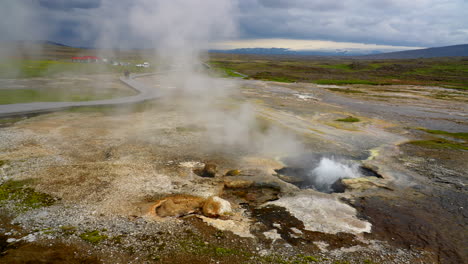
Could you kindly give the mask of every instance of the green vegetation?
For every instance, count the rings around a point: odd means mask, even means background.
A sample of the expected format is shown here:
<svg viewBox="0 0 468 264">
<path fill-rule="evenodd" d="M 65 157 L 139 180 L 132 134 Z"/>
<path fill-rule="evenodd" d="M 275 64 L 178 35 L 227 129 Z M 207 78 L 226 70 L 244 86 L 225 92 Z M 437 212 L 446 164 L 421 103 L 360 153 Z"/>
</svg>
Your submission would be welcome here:
<svg viewBox="0 0 468 264">
<path fill-rule="evenodd" d="M 312 57 L 255 55 L 239 54 L 210 54 L 210 64 L 236 71 L 241 72 L 253 79 L 290 82 L 312 82 L 320 84 L 345 85 L 353 84 L 376 85 L 414 85 L 437 86 L 455 89 L 468 89 L 468 79 L 466 78 L 468 70 L 468 60 L 461 58 L 402 59 L 398 60 L 356 60 L 344 58 L 320 58 Z"/>
<path fill-rule="evenodd" d="M 94 244 L 98 244 L 102 241 L 108 238 L 109 237 L 105 235 L 101 235 L 99 231 L 97 230 L 92 230 L 94 231 L 90 231 L 80 234 L 80 238 L 90 243 Z"/>
<path fill-rule="evenodd" d="M 421 128 L 417 128 L 420 130 L 432 135 L 439 136 L 443 136 L 443 138 L 439 137 L 431 139 L 423 140 L 417 140 L 408 142 L 408 144 L 426 148 L 435 149 L 465 150 L 468 150 L 468 143 L 467 145 L 468 137 L 468 133 L 464 132 L 455 132 L 455 133 L 439 130 L 432 130 Z"/>
<path fill-rule="evenodd" d="M 2 160 L 0 160 L 0 167 L 1 167 L 6 164 L 6 161 Z"/>
<path fill-rule="evenodd" d="M 91 63 L 77 63 L 69 61 L 45 60 L 13 60 L 11 61 L 7 61 L 0 63 L 0 78 L 21 78 L 44 77 L 54 76 L 62 74 L 90 74 L 113 73 L 122 73 L 126 70 L 136 73 L 154 71 L 154 68 L 146 68 L 131 66 L 114 66 L 109 64 Z"/>
<path fill-rule="evenodd" d="M 4 89 L 0 90 L 0 104 L 28 103 L 33 102 L 56 102 L 63 101 L 67 102 L 99 100 L 121 97 L 127 96 L 135 94 L 132 90 L 128 89 L 128 91 L 121 89 L 109 89 L 100 91 L 96 91 L 96 89 L 91 87 L 82 87 L 79 89 L 47 88 L 33 89 Z"/>
<path fill-rule="evenodd" d="M 433 149 L 441 149 L 462 150 L 468 150 L 468 147 L 466 143 L 460 143 L 440 138 L 440 139 L 425 140 L 421 140 L 411 141 L 407 143 L 410 144 L 421 147 Z"/>
<path fill-rule="evenodd" d="M 223 70 L 224 70 L 225 74 L 230 77 L 240 77 L 242 78 L 245 77 L 237 73 L 233 70 L 228 68 L 219 68 Z"/>
<path fill-rule="evenodd" d="M 390 82 L 380 81 L 358 80 L 360 79 L 350 80 L 332 80 L 320 79 L 322 80 L 318 80 L 312 81 L 315 83 L 325 85 L 337 85 L 356 84 L 375 85 L 386 85 L 391 84 Z"/>
<path fill-rule="evenodd" d="M 447 136 L 455 138 L 464 140 L 468 140 L 468 133 L 466 132 L 458 132 L 454 133 L 440 130 L 435 130 L 423 129 L 419 129 L 426 132 L 430 134 Z"/>
<path fill-rule="evenodd" d="M 348 116 L 348 117 L 340 119 L 336 119 L 335 121 L 343 122 L 347 122 L 351 123 L 356 122 L 360 122 L 360 119 L 356 118 L 357 117 Z"/>
<path fill-rule="evenodd" d="M 21 117 L 7 117 L 5 118 L 0 118 L 0 126 L 5 125 L 10 125 L 22 120 L 24 119 Z"/>
<path fill-rule="evenodd" d="M 52 205 L 55 203 L 56 199 L 49 195 L 44 193 L 36 192 L 32 187 L 26 187 L 30 180 L 17 181 L 9 180 L 0 185 L 0 205 L 10 204 L 14 206 L 14 208 L 20 212 Z"/>
<path fill-rule="evenodd" d="M 62 232 L 63 233 L 67 235 L 71 235 L 75 233 L 76 231 L 76 227 L 67 225 L 63 226 L 61 226 L 60 229 Z"/>
</svg>

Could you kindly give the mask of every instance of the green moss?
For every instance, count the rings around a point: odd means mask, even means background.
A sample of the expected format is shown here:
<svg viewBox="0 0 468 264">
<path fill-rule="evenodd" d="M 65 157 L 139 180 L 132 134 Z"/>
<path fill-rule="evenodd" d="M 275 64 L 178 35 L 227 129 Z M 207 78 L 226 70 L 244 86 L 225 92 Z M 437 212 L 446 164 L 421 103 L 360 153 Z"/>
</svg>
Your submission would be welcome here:
<svg viewBox="0 0 468 264">
<path fill-rule="evenodd" d="M 468 150 L 468 146 L 465 144 L 459 143 L 444 139 L 434 139 L 430 140 L 421 140 L 411 141 L 407 143 L 410 144 L 421 147 L 433 149 L 441 149 L 462 150 Z"/>
<path fill-rule="evenodd" d="M 1 167 L 6 164 L 6 161 L 2 160 L 0 160 L 0 167 Z"/>
<path fill-rule="evenodd" d="M 322 261 L 320 259 L 316 257 L 299 254 L 295 256 L 286 257 L 276 254 L 273 254 L 261 257 L 262 262 L 265 263 L 272 263 L 293 264 L 306 264 L 318 262 Z"/>
<path fill-rule="evenodd" d="M 362 262 L 365 264 L 376 264 L 378 263 L 371 260 L 367 259 Z"/>
<path fill-rule="evenodd" d="M 310 256 L 304 256 L 301 258 L 308 262 L 319 262 L 319 261 L 316 257 Z"/>
<path fill-rule="evenodd" d="M 60 229 L 63 233 L 67 235 L 71 235 L 75 233 L 76 231 L 76 227 L 67 225 L 63 226 L 61 226 Z"/>
<path fill-rule="evenodd" d="M 49 195 L 44 193 L 37 192 L 32 188 L 24 186 L 31 181 L 14 181 L 10 180 L 0 185 L 0 204 L 5 204 L 10 202 L 20 211 L 27 211 L 27 210 L 49 206 L 55 203 L 56 199 Z"/>
<path fill-rule="evenodd" d="M 419 129 L 426 132 L 430 134 L 441 135 L 447 136 L 459 139 L 468 140 L 468 133 L 464 132 L 455 132 L 455 133 L 439 130 Z"/>
<path fill-rule="evenodd" d="M 231 255 L 235 255 L 239 252 L 237 250 L 229 249 L 228 248 L 216 247 L 214 250 L 215 254 L 221 256 Z"/>
<path fill-rule="evenodd" d="M 336 119 L 335 121 L 343 122 L 347 122 L 351 123 L 356 122 L 360 122 L 360 119 L 356 118 L 357 117 L 348 116 L 348 117 L 340 119 Z"/>
<path fill-rule="evenodd" d="M 14 118 L 16 117 L 12 118 L 10 118 L 6 117 L 8 118 L 1 118 L 0 121 L 0 126 L 3 125 L 10 125 L 22 120 L 24 119 L 20 117 Z"/>
<path fill-rule="evenodd" d="M 230 77 L 245 77 L 237 73 L 233 70 L 228 68 L 220 68 L 223 69 L 226 75 Z"/>
<path fill-rule="evenodd" d="M 99 231 L 97 230 L 93 230 L 95 231 L 91 231 L 80 234 L 80 238 L 90 243 L 94 244 L 98 244 L 102 241 L 108 238 L 109 237 L 105 235 L 101 235 Z"/>
</svg>

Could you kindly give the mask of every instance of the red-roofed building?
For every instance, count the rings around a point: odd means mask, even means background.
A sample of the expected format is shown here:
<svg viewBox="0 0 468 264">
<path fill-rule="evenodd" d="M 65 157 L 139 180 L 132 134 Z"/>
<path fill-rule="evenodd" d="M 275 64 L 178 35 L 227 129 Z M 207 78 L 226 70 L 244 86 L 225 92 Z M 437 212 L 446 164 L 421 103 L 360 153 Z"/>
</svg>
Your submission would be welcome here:
<svg viewBox="0 0 468 264">
<path fill-rule="evenodd" d="M 102 60 L 100 57 L 92 56 L 84 56 L 80 57 L 73 57 L 70 59 L 74 62 L 86 62 L 84 63 L 98 62 Z"/>
</svg>

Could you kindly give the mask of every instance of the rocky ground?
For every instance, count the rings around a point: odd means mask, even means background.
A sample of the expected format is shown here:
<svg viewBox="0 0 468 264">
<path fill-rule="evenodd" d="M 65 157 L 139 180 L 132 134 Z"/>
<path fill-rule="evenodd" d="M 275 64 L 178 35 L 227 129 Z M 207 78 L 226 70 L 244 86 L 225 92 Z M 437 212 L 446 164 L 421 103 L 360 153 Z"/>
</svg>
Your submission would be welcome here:
<svg viewBox="0 0 468 264">
<path fill-rule="evenodd" d="M 1 207 L 0 238 L 1 263 L 334 263 L 463 263 L 467 261 L 467 148 L 466 92 L 449 98 L 430 96 L 442 90 L 411 86 L 373 87 L 358 86 L 345 88 L 325 87 L 309 84 L 286 84 L 256 81 L 237 81 L 233 84 L 226 80 L 221 83 L 239 87 L 209 101 L 196 95 L 183 96 L 165 85 L 165 99 L 147 103 L 131 109 L 94 109 L 53 113 L 5 122 L 0 131 L 0 203 Z M 341 192 L 334 192 L 328 187 L 320 191 L 308 184 L 306 174 L 324 161 L 324 157 L 367 171 L 372 176 L 339 181 Z M 389 93 L 392 88 L 412 99 L 391 98 L 382 102 L 376 95 Z M 154 83 L 151 76 L 141 80 L 149 86 Z M 335 89 L 364 90 L 360 93 L 343 92 Z"/>
</svg>

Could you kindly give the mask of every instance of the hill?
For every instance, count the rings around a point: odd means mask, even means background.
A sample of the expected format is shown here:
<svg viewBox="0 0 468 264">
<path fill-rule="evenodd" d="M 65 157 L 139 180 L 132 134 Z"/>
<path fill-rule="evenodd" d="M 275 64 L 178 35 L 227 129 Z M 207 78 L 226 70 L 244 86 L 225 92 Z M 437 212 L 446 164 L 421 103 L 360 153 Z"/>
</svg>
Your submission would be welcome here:
<svg viewBox="0 0 468 264">
<path fill-rule="evenodd" d="M 284 48 L 238 48 L 240 49 L 222 50 L 210 50 L 209 52 L 215 53 L 234 54 L 245 54 L 268 55 L 283 55 L 306 56 L 358 56 L 371 53 L 372 54 L 379 53 L 376 51 L 370 51 L 348 50 L 342 50 L 340 49 L 324 51 L 325 50 L 292 50 Z"/>
<path fill-rule="evenodd" d="M 367 55 L 359 56 L 356 58 L 365 59 L 409 59 L 424 58 L 447 57 L 464 57 L 468 56 L 468 44 L 463 44 L 461 45 L 457 45 L 441 47 L 430 48 L 424 49 L 403 51 L 386 53 Z"/>
</svg>

